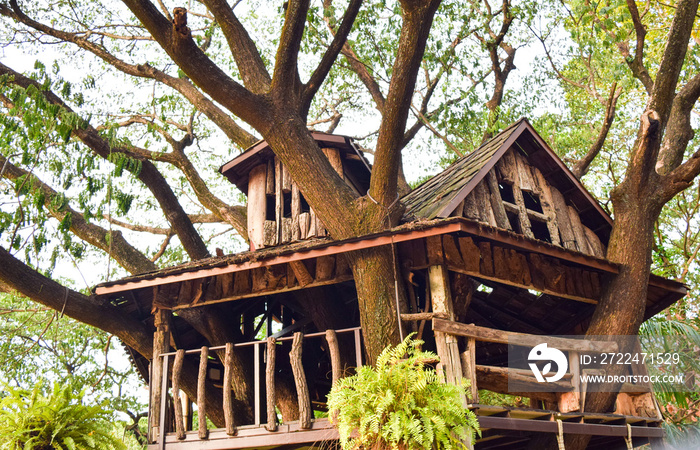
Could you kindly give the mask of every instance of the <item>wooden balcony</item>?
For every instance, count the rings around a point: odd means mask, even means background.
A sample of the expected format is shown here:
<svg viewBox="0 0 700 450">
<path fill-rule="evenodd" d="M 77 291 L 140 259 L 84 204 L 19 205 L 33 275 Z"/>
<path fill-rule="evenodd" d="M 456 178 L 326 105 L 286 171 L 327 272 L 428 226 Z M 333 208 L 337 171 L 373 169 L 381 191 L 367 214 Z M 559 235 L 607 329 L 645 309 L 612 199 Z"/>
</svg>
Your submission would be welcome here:
<svg viewBox="0 0 700 450">
<path fill-rule="evenodd" d="M 302 362 L 302 345 L 327 347 L 332 371 L 332 382 L 341 377 L 341 359 L 337 336 L 345 336 L 344 350 L 357 366 L 362 364 L 361 330 L 357 327 L 341 330 L 306 334 L 296 333 L 292 336 L 214 347 L 161 354 L 159 365 L 161 369 L 159 401 L 151 407 L 149 450 L 164 449 L 199 449 L 294 448 L 322 446 L 338 439 L 337 431 L 325 417 L 314 418 L 314 411 L 324 411 L 324 405 L 320 401 L 312 402 Z M 562 380 L 557 393 L 524 393 L 517 394 L 529 398 L 531 407 L 509 407 L 483 404 L 479 402 L 480 389 L 509 395 L 507 368 L 479 364 L 479 343 L 502 345 L 515 335 L 526 341 L 542 339 L 538 336 L 512 333 L 438 319 L 433 313 L 432 318 L 436 348 L 442 360 L 438 367 L 447 380 L 460 375 L 471 380 L 471 389 L 464 401 L 478 417 L 483 435 L 473 445 L 477 450 L 496 449 L 524 449 L 535 433 L 592 435 L 588 449 L 604 449 L 625 448 L 627 439 L 635 446 L 651 443 L 654 450 L 663 448 L 661 418 L 655 406 L 652 392 L 636 392 L 636 396 L 646 396 L 646 401 L 627 403 L 618 401 L 618 414 L 582 413 L 587 388 L 577 383 L 578 352 L 583 351 L 580 340 L 564 339 L 556 343 L 569 355 L 570 371 Z M 236 425 L 231 408 L 231 389 L 221 389 L 226 423 L 224 428 L 210 429 L 202 418 L 209 406 L 203 394 L 208 375 L 209 354 L 222 352 L 226 355 L 235 347 L 252 347 L 254 380 L 254 423 Z M 299 420 L 284 423 L 275 409 L 275 387 L 274 373 L 281 343 L 291 343 L 290 362 L 298 398 Z M 186 355 L 197 355 L 200 359 L 198 404 L 199 420 L 194 425 L 192 410 L 179 392 L 180 363 Z M 230 359 L 225 355 L 220 387 L 231 385 Z M 534 375 L 518 374 L 520 381 L 536 383 Z M 592 343 L 607 351 L 610 343 Z M 417 315 L 404 315 L 404 320 L 418 320 Z"/>
</svg>

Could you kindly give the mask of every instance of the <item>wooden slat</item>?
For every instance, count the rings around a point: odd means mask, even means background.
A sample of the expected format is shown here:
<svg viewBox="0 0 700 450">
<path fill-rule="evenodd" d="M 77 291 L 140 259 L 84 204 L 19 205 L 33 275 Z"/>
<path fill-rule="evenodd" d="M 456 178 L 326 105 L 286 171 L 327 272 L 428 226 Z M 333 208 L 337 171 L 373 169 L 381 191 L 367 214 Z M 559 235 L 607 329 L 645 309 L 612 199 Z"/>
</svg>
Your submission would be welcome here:
<svg viewBox="0 0 700 450">
<path fill-rule="evenodd" d="M 474 189 L 474 198 L 479 216 L 479 220 L 497 228 L 498 224 L 491 205 L 490 192 L 485 180 L 483 180 L 477 184 Z"/>
<path fill-rule="evenodd" d="M 249 174 L 247 216 L 247 226 L 249 239 L 255 248 L 262 248 L 264 239 L 264 224 L 266 212 L 266 179 L 267 165 L 261 164 L 252 169 Z"/>
<path fill-rule="evenodd" d="M 269 431 L 277 431 L 277 416 L 275 408 L 276 402 L 275 379 L 276 350 L 277 346 L 275 337 L 271 336 L 267 338 L 267 354 L 266 377 L 266 400 L 267 422 L 265 428 Z"/>
<path fill-rule="evenodd" d="M 553 201 L 551 188 L 541 172 L 536 167 L 531 167 L 537 191 L 544 214 L 547 220 L 547 225 L 552 244 L 559 246 L 562 246 L 561 241 L 556 212 Z"/>
<path fill-rule="evenodd" d="M 180 394 L 180 380 L 185 354 L 185 349 L 178 349 L 176 353 L 174 362 L 171 382 L 172 384 L 172 390 L 174 409 L 176 434 L 178 440 L 183 440 L 186 436 L 184 423 L 183 410 Z"/>
<path fill-rule="evenodd" d="M 198 372 L 197 395 L 198 421 L 198 435 L 199 439 L 203 440 L 208 438 L 208 430 L 206 420 L 206 383 L 207 367 L 209 351 L 208 347 L 204 346 L 201 348 L 199 368 Z"/>
<path fill-rule="evenodd" d="M 275 195 L 275 163 L 274 159 L 268 159 L 266 167 L 266 195 Z"/>
<path fill-rule="evenodd" d="M 341 365 L 340 352 L 338 343 L 337 334 L 335 330 L 329 329 L 326 332 L 326 340 L 328 344 L 330 356 L 332 372 L 332 383 L 334 386 L 341 377 L 342 370 Z"/>
<path fill-rule="evenodd" d="M 591 255 L 592 251 L 589 249 L 582 223 L 581 222 L 578 213 L 572 206 L 568 206 L 568 211 L 571 224 L 572 228 L 576 241 L 577 247 L 579 251 L 585 254 Z"/>
<path fill-rule="evenodd" d="M 505 211 L 500 193 L 498 182 L 494 173 L 495 169 L 493 169 L 487 173 L 486 178 L 490 195 L 489 195 L 492 211 L 496 221 L 497 226 L 507 230 L 511 230 L 511 226 Z"/>
<path fill-rule="evenodd" d="M 293 182 L 292 185 L 292 197 L 291 206 L 292 226 L 291 237 L 292 241 L 296 241 L 301 239 L 299 217 L 301 213 L 301 195 L 297 184 Z"/>
<path fill-rule="evenodd" d="M 300 428 L 308 430 L 311 426 L 312 413 L 308 386 L 302 363 L 302 354 L 303 334 L 300 332 L 296 332 L 293 339 L 292 348 L 290 354 L 290 360 L 293 372 L 299 406 L 299 416 Z"/>
<path fill-rule="evenodd" d="M 226 343 L 225 349 L 224 368 L 223 387 L 222 385 L 223 397 L 223 404 L 225 423 L 226 434 L 232 436 L 236 434 L 236 430 L 233 409 L 232 395 L 233 381 L 233 343 Z"/>
<path fill-rule="evenodd" d="M 299 214 L 299 219 L 300 239 L 307 239 L 310 235 L 310 213 L 306 212 Z"/>
<path fill-rule="evenodd" d="M 563 196 L 556 188 L 552 187 L 550 190 L 557 220 L 557 224 L 560 232 L 562 246 L 571 250 L 577 250 L 576 243 L 576 239 L 571 225 L 571 221 L 569 217 L 568 208 L 565 200 Z"/>
<path fill-rule="evenodd" d="M 543 341 L 543 336 L 521 333 L 504 331 L 490 328 L 477 326 L 472 324 L 466 324 L 440 319 L 433 319 L 433 330 L 447 333 L 459 336 L 472 337 L 479 341 L 513 345 L 534 346 L 541 344 Z M 554 337 L 547 337 L 546 342 L 553 347 L 563 351 L 594 352 L 615 352 L 619 349 L 615 342 L 601 341 L 595 341 Z"/>
<path fill-rule="evenodd" d="M 600 258 L 605 258 L 605 248 L 599 238 L 592 230 L 585 226 L 583 228 L 586 239 L 590 249 L 591 249 L 593 255 Z"/>
<path fill-rule="evenodd" d="M 277 245 L 278 241 L 277 228 L 277 222 L 270 220 L 265 220 L 263 224 L 263 234 L 262 247 L 268 247 Z"/>
<path fill-rule="evenodd" d="M 461 355 L 462 367 L 464 376 L 470 381 L 470 394 L 469 403 L 478 403 L 479 401 L 478 389 L 479 389 L 476 371 L 476 342 L 475 338 L 467 338 L 467 348 Z"/>
</svg>

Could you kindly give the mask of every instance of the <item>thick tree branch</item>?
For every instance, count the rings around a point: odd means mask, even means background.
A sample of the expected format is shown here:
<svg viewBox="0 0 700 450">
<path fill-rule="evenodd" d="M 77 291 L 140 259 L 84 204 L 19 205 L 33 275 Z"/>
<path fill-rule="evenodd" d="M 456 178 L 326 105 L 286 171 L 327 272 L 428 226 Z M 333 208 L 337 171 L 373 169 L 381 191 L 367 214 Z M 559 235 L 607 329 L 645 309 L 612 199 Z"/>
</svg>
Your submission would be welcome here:
<svg viewBox="0 0 700 450">
<path fill-rule="evenodd" d="M 226 39 L 245 86 L 253 92 L 258 94 L 262 94 L 268 91 L 271 83 L 271 79 L 260 54 L 255 44 L 245 28 L 240 22 L 226 0 L 202 0 L 215 17 Z"/>
<path fill-rule="evenodd" d="M 692 111 L 700 95 L 700 73 L 689 81 L 676 95 L 673 102 L 664 140 L 661 147 L 656 168 L 658 173 L 662 174 L 666 174 L 678 167 L 681 163 L 689 142 L 693 138 L 695 134 L 691 124 L 691 117 Z"/>
<path fill-rule="evenodd" d="M 147 64 L 141 65 L 129 64 L 113 55 L 104 47 L 95 43 L 76 33 L 69 33 L 43 24 L 30 18 L 16 5 L 11 9 L 0 4 L 0 14 L 7 16 L 35 30 L 63 41 L 71 43 L 90 52 L 115 68 L 128 75 L 143 78 L 153 79 L 167 85 L 181 94 L 212 121 L 235 143 L 244 149 L 250 146 L 258 140 L 257 138 L 239 126 L 233 119 L 187 80 L 171 76 Z"/>
<path fill-rule="evenodd" d="M 577 162 L 572 170 L 573 174 L 579 179 L 587 173 L 590 165 L 602 149 L 606 140 L 607 136 L 615 118 L 617 101 L 622 92 L 622 87 L 618 87 L 617 83 L 613 83 L 607 101 L 604 120 L 596 140 L 592 143 L 584 157 Z"/>
<path fill-rule="evenodd" d="M 158 202 L 165 214 L 168 221 L 172 226 L 190 257 L 194 259 L 201 259 L 209 256 L 208 250 L 173 192 L 164 177 L 150 161 L 144 161 L 139 172 L 135 175 L 147 186 Z M 73 134 L 98 155 L 109 160 L 111 152 L 128 153 L 119 148 L 111 148 L 108 142 L 102 138 L 93 126 L 73 130 Z M 12 82 L 21 87 L 26 88 L 31 85 L 41 89 L 37 82 L 26 77 L 0 63 L 0 75 L 5 74 L 13 76 Z M 60 106 L 67 112 L 73 113 L 72 109 L 65 104 L 57 95 L 50 91 L 43 90 L 42 93 L 49 102 Z"/>
<path fill-rule="evenodd" d="M 351 0 L 340 25 L 334 33 L 333 40 L 323 56 L 319 64 L 312 74 L 309 80 L 306 84 L 302 96 L 302 115 L 305 116 L 316 93 L 325 79 L 336 60 L 339 53 L 345 44 L 350 31 L 361 6 L 363 0 Z"/>
<path fill-rule="evenodd" d="M 289 0 L 287 4 L 285 18 L 276 55 L 276 59 L 270 93 L 275 98 L 284 101 L 299 101 L 301 85 L 298 69 L 298 55 L 305 26 L 307 14 L 309 7 L 309 0 Z M 298 107 L 303 106 L 299 103 Z"/>
<path fill-rule="evenodd" d="M 424 2 L 403 2 L 404 19 L 399 40 L 397 53 L 392 72 L 392 77 L 382 117 L 375 156 L 375 161 L 370 186 L 371 197 L 385 207 L 392 205 L 397 197 L 397 182 L 400 153 L 408 115 L 419 69 L 434 15 L 440 3 L 440 0 L 432 0 Z"/>
<path fill-rule="evenodd" d="M 55 207 L 55 200 L 62 198 L 60 194 L 43 182 L 36 176 L 10 163 L 4 156 L 0 155 L 0 165 L 5 168 L 3 176 L 14 181 L 24 176 L 24 185 L 32 189 L 37 189 L 42 191 L 44 195 L 44 205 L 53 217 L 61 221 L 69 215 L 70 231 L 83 240 L 109 254 L 123 267 L 128 271 L 135 274 L 151 271 L 157 268 L 148 258 L 126 241 L 119 230 L 108 230 L 86 221 L 83 215 L 69 206 L 64 207 L 59 209 Z"/>
<path fill-rule="evenodd" d="M 30 299 L 79 321 L 101 329 L 118 337 L 126 344 L 149 359 L 152 357 L 152 333 L 143 323 L 126 315 L 119 309 L 107 302 L 101 301 L 93 297 L 89 297 L 65 287 L 30 268 L 10 254 L 6 249 L 0 246 L 0 279 L 7 286 Z"/>
<path fill-rule="evenodd" d="M 192 81 L 216 101 L 221 104 L 234 114 L 257 129 L 262 130 L 269 126 L 265 113 L 267 104 L 265 97 L 254 94 L 243 87 L 230 77 L 213 62 L 194 42 L 186 25 L 186 12 L 181 9 L 171 24 L 157 9 L 149 0 L 123 0 L 123 2 L 141 22 L 175 63 L 179 66 Z"/>
</svg>

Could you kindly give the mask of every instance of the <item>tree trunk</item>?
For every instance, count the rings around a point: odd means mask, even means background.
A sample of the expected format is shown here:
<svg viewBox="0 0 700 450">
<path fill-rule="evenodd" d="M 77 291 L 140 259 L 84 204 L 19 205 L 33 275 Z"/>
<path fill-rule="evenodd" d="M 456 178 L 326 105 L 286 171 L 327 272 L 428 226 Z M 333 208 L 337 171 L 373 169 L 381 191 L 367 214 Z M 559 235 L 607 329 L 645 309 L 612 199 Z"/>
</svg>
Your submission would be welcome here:
<svg viewBox="0 0 700 450">
<path fill-rule="evenodd" d="M 400 342 L 399 325 L 396 307 L 398 303 L 403 310 L 406 301 L 402 282 L 398 274 L 398 267 L 395 268 L 391 247 L 379 247 L 355 252 L 350 255 L 350 261 L 355 281 L 357 291 L 361 323 L 367 359 L 366 364 L 372 364 L 387 345 L 395 345 Z M 394 281 L 395 273 L 398 280 L 398 300 Z"/>
</svg>

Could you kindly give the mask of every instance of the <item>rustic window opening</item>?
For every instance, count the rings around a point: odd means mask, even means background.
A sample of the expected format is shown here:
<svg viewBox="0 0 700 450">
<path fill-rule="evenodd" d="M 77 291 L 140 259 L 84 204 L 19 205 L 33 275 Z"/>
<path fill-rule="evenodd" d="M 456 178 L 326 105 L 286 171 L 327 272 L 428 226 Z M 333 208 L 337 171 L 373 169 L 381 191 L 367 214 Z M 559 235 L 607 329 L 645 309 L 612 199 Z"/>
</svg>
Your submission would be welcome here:
<svg viewBox="0 0 700 450">
<path fill-rule="evenodd" d="M 504 183 L 499 183 L 499 189 L 501 197 L 503 201 L 508 203 L 515 204 L 515 200 L 513 192 L 513 188 L 511 185 Z"/>
<path fill-rule="evenodd" d="M 546 223 L 538 220 L 531 220 L 531 230 L 534 236 L 534 238 L 545 242 L 552 243 L 551 235 L 550 234 Z"/>
<path fill-rule="evenodd" d="M 506 214 L 512 230 L 516 233 L 522 233 L 521 227 L 520 226 L 520 222 L 518 214 L 512 211 L 506 211 Z"/>
<path fill-rule="evenodd" d="M 276 200 L 274 195 L 267 195 L 266 198 L 266 214 L 265 219 L 275 221 L 276 219 Z"/>
<path fill-rule="evenodd" d="M 286 193 L 288 192 L 283 193 L 283 217 L 287 218 L 291 218 L 292 216 L 292 195 L 291 190 L 290 192 Z"/>
<path fill-rule="evenodd" d="M 301 213 L 309 213 L 310 211 L 310 207 L 308 203 L 305 199 L 303 195 L 300 194 L 300 199 Z"/>
<path fill-rule="evenodd" d="M 538 195 L 531 192 L 526 191 L 522 191 L 523 197 L 524 202 L 526 209 L 540 213 L 543 213 L 543 209 Z"/>
</svg>

